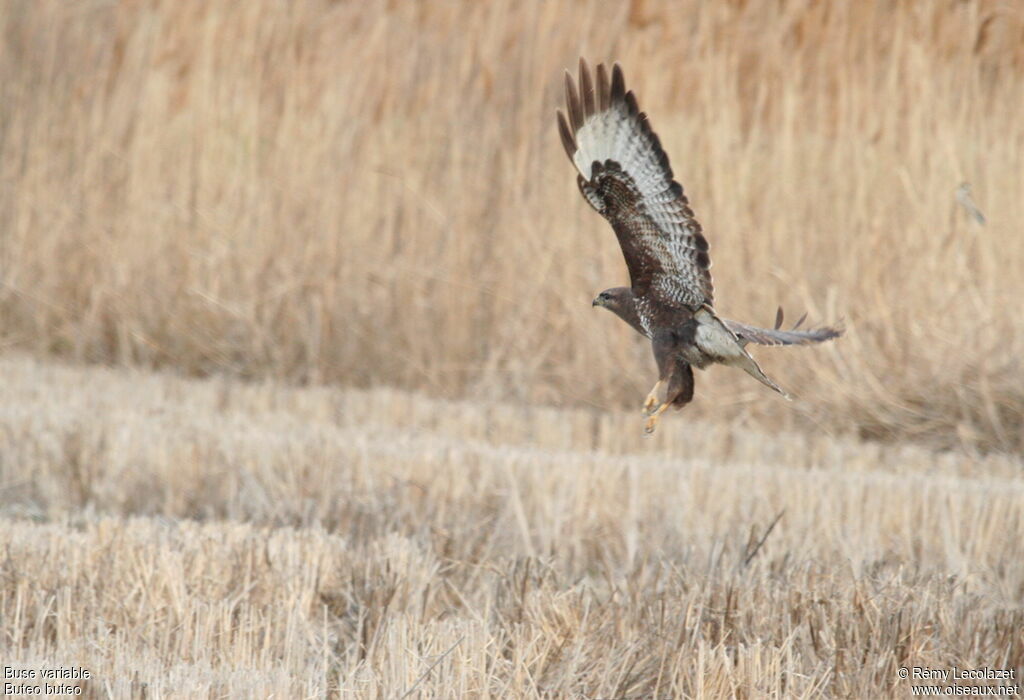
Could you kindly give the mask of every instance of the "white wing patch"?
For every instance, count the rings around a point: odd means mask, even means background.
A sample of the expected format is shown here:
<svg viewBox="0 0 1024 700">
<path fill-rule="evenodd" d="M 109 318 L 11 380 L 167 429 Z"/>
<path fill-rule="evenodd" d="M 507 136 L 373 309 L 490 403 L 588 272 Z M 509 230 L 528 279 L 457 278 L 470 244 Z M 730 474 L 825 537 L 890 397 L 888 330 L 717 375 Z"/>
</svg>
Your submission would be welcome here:
<svg viewBox="0 0 1024 700">
<path fill-rule="evenodd" d="M 595 86 L 585 62 L 580 60 L 579 93 L 572 76 L 566 75 L 566 97 L 568 117 L 560 112 L 558 116 L 560 134 L 567 153 L 581 176 L 580 189 L 587 201 L 611 222 L 619 238 L 637 296 L 654 293 L 659 302 L 696 308 L 714 300 L 707 243 L 679 184 L 673 180 L 672 168 L 656 134 L 651 130 L 646 115 L 639 111 L 634 94 L 626 91 L 622 72 L 617 63 L 613 68 L 610 82 L 604 65 L 597 66 Z"/>
</svg>

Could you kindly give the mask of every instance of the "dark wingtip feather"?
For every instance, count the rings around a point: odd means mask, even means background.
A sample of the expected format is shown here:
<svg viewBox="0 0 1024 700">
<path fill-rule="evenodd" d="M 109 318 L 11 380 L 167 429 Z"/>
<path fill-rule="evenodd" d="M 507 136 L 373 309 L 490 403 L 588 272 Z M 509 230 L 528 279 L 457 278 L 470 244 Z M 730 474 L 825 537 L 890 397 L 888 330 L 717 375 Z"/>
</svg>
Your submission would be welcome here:
<svg viewBox="0 0 1024 700">
<path fill-rule="evenodd" d="M 579 63 L 579 78 L 584 118 L 592 116 L 595 112 L 595 101 L 593 85 L 591 80 L 590 71 L 585 59 L 581 57 Z"/>
<path fill-rule="evenodd" d="M 572 128 L 573 133 L 577 132 L 581 127 L 583 121 L 582 110 L 575 84 L 570 73 L 566 70 L 565 77 L 565 87 L 566 99 L 569 122 Z"/>
<path fill-rule="evenodd" d="M 556 110 L 559 132 L 562 144 L 570 160 L 573 160 L 577 147 L 572 133 L 569 128 L 565 116 L 561 110 Z"/>
<path fill-rule="evenodd" d="M 610 91 L 608 75 L 605 65 L 602 63 L 597 66 L 596 72 L 597 90 L 597 107 L 600 111 L 604 111 L 608 109 L 610 102 Z"/>
<path fill-rule="evenodd" d="M 784 318 L 783 310 L 780 304 L 777 310 L 774 326 L 775 331 L 776 330 L 780 329 Z"/>
<path fill-rule="evenodd" d="M 625 94 L 624 99 L 625 103 L 630 114 L 634 116 L 639 115 L 639 108 L 634 92 L 630 91 Z M 641 121 L 646 122 L 646 115 L 641 115 Z"/>
<path fill-rule="evenodd" d="M 806 319 L 807 318 L 807 314 L 806 311 L 794 325 L 791 330 L 797 330 L 803 323 Z"/>
<path fill-rule="evenodd" d="M 615 103 L 624 99 L 625 95 L 625 85 L 623 73 L 619 63 L 613 65 L 612 73 L 610 95 L 610 103 Z"/>
</svg>

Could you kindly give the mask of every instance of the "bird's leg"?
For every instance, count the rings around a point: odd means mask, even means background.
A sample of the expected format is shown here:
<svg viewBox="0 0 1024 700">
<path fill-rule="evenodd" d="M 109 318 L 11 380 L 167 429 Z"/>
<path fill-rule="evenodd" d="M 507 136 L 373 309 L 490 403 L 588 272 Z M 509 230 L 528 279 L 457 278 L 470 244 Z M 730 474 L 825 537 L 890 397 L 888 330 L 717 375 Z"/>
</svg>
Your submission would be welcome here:
<svg viewBox="0 0 1024 700">
<path fill-rule="evenodd" d="M 650 435 L 654 433 L 661 415 L 671 404 L 667 402 L 662 402 L 654 412 L 649 415 L 645 425 L 645 434 Z"/>
<path fill-rule="evenodd" d="M 643 412 L 647 415 L 651 415 L 655 410 L 659 403 L 658 395 L 663 384 L 663 380 L 659 379 L 647 396 L 643 405 Z"/>
<path fill-rule="evenodd" d="M 669 382 L 674 364 L 676 352 L 677 339 L 671 331 L 656 333 L 652 339 L 652 348 L 658 368 L 659 378 L 644 403 L 644 411 L 649 416 L 644 430 L 648 435 L 653 432 L 661 415 L 670 404 L 671 397 L 667 396 L 662 400 L 659 396 L 664 385 Z"/>
</svg>

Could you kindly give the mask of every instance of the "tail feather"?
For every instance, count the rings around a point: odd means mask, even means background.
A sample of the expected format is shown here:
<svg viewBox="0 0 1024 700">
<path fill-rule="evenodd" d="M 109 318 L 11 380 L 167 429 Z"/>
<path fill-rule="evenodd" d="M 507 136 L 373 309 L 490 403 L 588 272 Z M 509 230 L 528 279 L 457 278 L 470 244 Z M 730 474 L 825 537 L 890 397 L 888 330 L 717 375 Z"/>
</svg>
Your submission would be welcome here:
<svg viewBox="0 0 1024 700">
<path fill-rule="evenodd" d="M 809 345 L 824 342 L 841 336 L 844 330 L 840 327 L 832 327 L 828 326 L 804 330 L 784 330 L 780 328 L 772 329 L 767 329 L 749 325 L 733 320 L 723 319 L 724 324 L 735 334 L 742 345 L 753 343 L 766 346 Z"/>
<path fill-rule="evenodd" d="M 695 317 L 698 323 L 696 338 L 698 346 L 707 355 L 724 364 L 736 367 L 743 370 L 763 384 L 788 400 L 792 400 L 792 396 L 766 375 L 759 365 L 744 348 L 744 343 L 733 329 L 724 321 L 718 317 L 711 308 L 705 305 L 696 312 Z"/>
</svg>

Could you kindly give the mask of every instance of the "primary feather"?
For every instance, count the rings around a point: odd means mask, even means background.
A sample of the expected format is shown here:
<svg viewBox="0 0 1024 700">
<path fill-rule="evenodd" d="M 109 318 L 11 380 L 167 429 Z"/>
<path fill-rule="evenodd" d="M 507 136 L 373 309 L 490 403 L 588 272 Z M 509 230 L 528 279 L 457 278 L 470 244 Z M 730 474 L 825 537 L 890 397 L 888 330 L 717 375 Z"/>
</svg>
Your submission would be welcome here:
<svg viewBox="0 0 1024 700">
<path fill-rule="evenodd" d="M 580 91 L 567 72 L 565 89 L 568 116 L 558 112 L 559 133 L 566 151 L 578 172 L 578 184 L 585 199 L 612 224 L 627 264 L 634 294 L 644 304 L 644 299 L 671 309 L 685 307 L 694 310 L 713 301 L 708 244 L 679 184 L 675 179 L 667 157 L 645 114 L 640 112 L 633 91 L 626 91 L 622 69 L 613 65 L 610 82 L 603 64 L 597 67 L 596 87 L 586 63 L 581 58 L 579 72 Z"/>
</svg>

